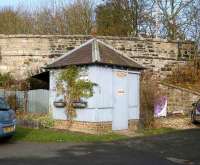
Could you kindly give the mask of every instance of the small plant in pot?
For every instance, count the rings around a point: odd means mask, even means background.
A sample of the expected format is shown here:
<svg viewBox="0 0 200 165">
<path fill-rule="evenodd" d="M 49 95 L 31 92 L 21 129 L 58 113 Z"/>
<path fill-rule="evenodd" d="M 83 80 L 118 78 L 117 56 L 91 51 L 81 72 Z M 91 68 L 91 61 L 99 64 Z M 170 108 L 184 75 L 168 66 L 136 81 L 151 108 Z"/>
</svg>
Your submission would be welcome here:
<svg viewBox="0 0 200 165">
<path fill-rule="evenodd" d="M 66 103 L 65 108 L 67 115 L 69 120 L 73 120 L 73 119 L 76 115 L 76 108 L 85 107 L 87 106 L 87 103 L 83 101 L 82 102 L 82 98 L 88 98 L 93 96 L 93 87 L 95 84 L 89 80 L 82 79 L 81 76 L 80 71 L 81 73 L 81 69 L 75 66 L 71 66 L 66 69 L 62 70 L 59 75 L 59 77 L 57 83 L 57 88 L 64 97 L 64 102 Z"/>
<path fill-rule="evenodd" d="M 64 108 L 66 106 L 66 102 L 65 104 L 64 100 L 56 100 L 58 101 L 54 101 L 54 106 L 58 108 Z"/>
</svg>

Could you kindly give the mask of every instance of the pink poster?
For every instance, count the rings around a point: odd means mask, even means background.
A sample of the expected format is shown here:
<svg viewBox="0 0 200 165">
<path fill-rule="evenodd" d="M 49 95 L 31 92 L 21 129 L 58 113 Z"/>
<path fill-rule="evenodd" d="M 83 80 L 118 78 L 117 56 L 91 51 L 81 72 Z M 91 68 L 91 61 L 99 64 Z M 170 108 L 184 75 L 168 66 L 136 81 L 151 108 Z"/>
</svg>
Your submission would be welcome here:
<svg viewBox="0 0 200 165">
<path fill-rule="evenodd" d="M 165 96 L 163 96 L 155 102 L 154 109 L 154 116 L 157 117 L 166 117 L 167 115 L 167 97 Z"/>
</svg>

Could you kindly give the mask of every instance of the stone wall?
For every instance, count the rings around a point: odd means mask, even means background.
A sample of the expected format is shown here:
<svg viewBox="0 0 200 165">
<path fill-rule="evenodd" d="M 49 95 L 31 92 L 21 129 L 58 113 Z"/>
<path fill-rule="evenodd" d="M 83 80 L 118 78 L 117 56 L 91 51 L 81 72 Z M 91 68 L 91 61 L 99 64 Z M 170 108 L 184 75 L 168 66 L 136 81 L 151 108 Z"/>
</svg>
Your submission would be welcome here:
<svg viewBox="0 0 200 165">
<path fill-rule="evenodd" d="M 196 102 L 199 98 L 200 100 L 200 93 L 196 92 L 183 88 L 172 85 L 166 84 L 160 84 L 161 88 L 166 94 L 168 98 L 168 105 L 167 110 L 168 114 L 176 114 L 189 115 L 193 107 L 192 108 L 192 103 Z"/>
<path fill-rule="evenodd" d="M 56 120 L 55 123 L 54 128 L 57 129 L 67 130 L 72 131 L 88 133 L 93 134 L 102 134 L 111 133 L 112 131 L 112 122 L 91 122 L 75 121 L 71 122 L 67 120 Z M 128 126 L 129 128 L 129 130 L 134 131 L 138 129 L 138 120 L 129 120 Z"/>
<path fill-rule="evenodd" d="M 16 76 L 16 78 L 21 79 L 26 77 L 31 74 L 35 74 L 36 72 L 40 72 L 41 68 L 63 54 L 77 47 L 86 41 L 92 38 L 92 36 L 72 35 L 65 36 L 55 35 L 0 35 L 0 54 L 1 58 L 0 67 L 0 72 L 10 72 Z M 195 46 L 193 42 L 186 41 L 182 42 L 169 41 L 158 39 L 133 38 L 123 37 L 102 37 L 98 37 L 101 41 L 102 40 L 117 49 L 125 53 L 139 63 L 147 67 L 152 69 L 161 76 L 165 75 L 170 71 L 172 66 L 180 62 L 183 62 L 192 56 L 195 52 Z"/>
<path fill-rule="evenodd" d="M 57 129 L 73 131 L 80 132 L 88 133 L 93 134 L 101 134 L 108 133 L 112 132 L 112 122 L 103 122 L 99 123 L 95 122 L 80 122 L 76 121 L 70 122 L 66 120 L 58 120 L 54 122 L 56 123 L 55 124 L 54 128 Z"/>
</svg>

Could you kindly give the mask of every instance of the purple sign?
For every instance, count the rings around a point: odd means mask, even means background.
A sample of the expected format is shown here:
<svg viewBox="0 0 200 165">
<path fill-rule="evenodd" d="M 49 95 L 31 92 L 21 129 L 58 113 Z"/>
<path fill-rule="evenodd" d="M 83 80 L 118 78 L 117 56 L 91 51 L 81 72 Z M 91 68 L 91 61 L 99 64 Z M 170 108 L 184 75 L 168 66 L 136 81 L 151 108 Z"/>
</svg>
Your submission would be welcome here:
<svg viewBox="0 0 200 165">
<path fill-rule="evenodd" d="M 155 103 L 154 106 L 154 113 L 156 117 L 165 116 L 166 116 L 167 110 L 167 97 L 165 96 L 160 97 Z"/>
</svg>

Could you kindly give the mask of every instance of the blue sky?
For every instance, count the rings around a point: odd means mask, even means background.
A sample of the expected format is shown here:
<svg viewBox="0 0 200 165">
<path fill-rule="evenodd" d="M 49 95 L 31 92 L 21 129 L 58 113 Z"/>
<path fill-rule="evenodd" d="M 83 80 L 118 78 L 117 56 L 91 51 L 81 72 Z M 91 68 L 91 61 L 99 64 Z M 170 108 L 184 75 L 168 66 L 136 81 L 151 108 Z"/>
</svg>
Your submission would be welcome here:
<svg viewBox="0 0 200 165">
<path fill-rule="evenodd" d="M 62 1 L 69 3 L 74 0 L 0 0 L 0 7 L 14 7 L 14 8 L 18 6 L 23 7 L 29 8 L 42 7 L 51 5 L 53 1 L 58 4 L 64 2 Z M 93 0 L 99 3 L 102 0 Z"/>
<path fill-rule="evenodd" d="M 45 1 L 48 2 L 48 0 L 0 0 L 0 7 L 5 7 L 12 6 L 10 7 L 24 6 L 28 7 L 32 6 L 37 7 L 45 4 Z"/>
</svg>

